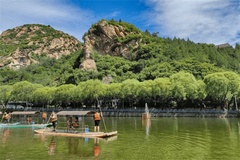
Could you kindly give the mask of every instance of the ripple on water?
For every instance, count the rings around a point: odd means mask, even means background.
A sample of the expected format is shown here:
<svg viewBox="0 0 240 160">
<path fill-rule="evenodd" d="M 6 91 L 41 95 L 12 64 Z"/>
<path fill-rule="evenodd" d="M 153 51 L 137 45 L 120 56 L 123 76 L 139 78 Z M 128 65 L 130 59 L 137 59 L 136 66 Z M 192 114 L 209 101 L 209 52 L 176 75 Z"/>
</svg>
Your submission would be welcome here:
<svg viewBox="0 0 240 160">
<path fill-rule="evenodd" d="M 206 130 L 203 135 L 203 132 L 197 131 L 183 130 L 185 131 L 171 132 L 165 132 L 159 133 L 157 137 L 153 138 L 152 141 L 156 141 L 158 138 L 158 143 L 161 144 L 158 150 L 165 159 L 178 159 L 179 157 L 186 159 L 192 159 L 190 158 L 199 159 L 203 159 L 205 155 L 206 155 L 210 152 L 211 144 L 211 138 L 210 133 Z"/>
</svg>

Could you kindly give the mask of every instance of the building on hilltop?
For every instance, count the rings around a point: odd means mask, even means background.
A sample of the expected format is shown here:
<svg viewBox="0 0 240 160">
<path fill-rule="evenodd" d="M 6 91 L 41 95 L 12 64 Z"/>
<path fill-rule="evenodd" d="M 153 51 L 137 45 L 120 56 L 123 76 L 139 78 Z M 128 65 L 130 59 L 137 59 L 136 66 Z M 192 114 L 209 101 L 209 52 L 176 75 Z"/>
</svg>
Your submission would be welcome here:
<svg viewBox="0 0 240 160">
<path fill-rule="evenodd" d="M 224 43 L 226 44 L 215 45 L 216 48 L 230 48 L 232 46 L 228 43 Z"/>
</svg>

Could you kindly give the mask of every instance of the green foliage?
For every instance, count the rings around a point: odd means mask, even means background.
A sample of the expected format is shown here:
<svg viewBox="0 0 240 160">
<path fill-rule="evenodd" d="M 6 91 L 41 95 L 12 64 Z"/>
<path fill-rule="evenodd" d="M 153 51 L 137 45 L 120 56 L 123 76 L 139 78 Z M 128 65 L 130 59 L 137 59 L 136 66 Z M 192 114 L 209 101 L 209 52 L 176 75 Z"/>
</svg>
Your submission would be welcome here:
<svg viewBox="0 0 240 160">
<path fill-rule="evenodd" d="M 141 33 L 141 31 L 133 25 L 129 23 L 120 21 L 121 22 L 118 22 L 112 19 L 113 20 L 106 21 L 110 24 L 116 26 L 122 26 L 126 32 L 128 32 Z"/>
<path fill-rule="evenodd" d="M 13 85 L 13 89 L 11 91 L 11 96 L 9 100 L 14 101 L 31 101 L 29 102 L 33 101 L 32 96 L 34 91 L 38 88 L 43 87 L 42 85 L 37 84 L 33 84 L 29 82 L 25 81 L 21 81 L 23 82 L 18 82 Z"/>
<path fill-rule="evenodd" d="M 8 101 L 9 100 L 12 88 L 12 86 L 8 85 L 3 85 L 1 86 L 0 87 L 0 104 L 6 104 Z"/>
<path fill-rule="evenodd" d="M 234 96 L 239 100 L 240 82 L 240 76 L 232 72 L 220 72 L 207 75 L 204 79 L 204 81 L 200 80 L 196 80 L 192 74 L 185 72 L 179 72 L 169 77 L 171 78 L 159 78 L 152 80 L 146 80 L 142 82 L 135 79 L 128 79 L 119 83 L 104 84 L 99 80 L 87 80 L 76 85 L 70 84 L 66 84 L 55 87 L 45 87 L 41 85 L 31 83 L 26 81 L 18 82 L 11 86 L 6 85 L 0 86 L 0 100 L 5 103 L 10 100 L 13 101 L 28 101 L 33 102 L 36 106 L 40 106 L 44 107 L 50 105 L 60 106 L 62 107 L 87 105 L 90 106 L 94 105 L 96 106 L 104 102 L 112 101 L 113 99 L 118 100 L 118 107 L 130 107 L 139 106 L 143 103 L 148 103 L 153 105 L 158 108 L 159 106 L 164 107 L 184 107 L 184 105 L 196 106 L 198 107 L 202 105 L 206 98 L 206 103 L 210 100 L 217 103 L 222 104 L 224 103 L 226 99 L 230 101 Z"/>
<path fill-rule="evenodd" d="M 0 56 L 6 56 L 13 52 L 13 51 L 17 49 L 17 46 L 13 44 L 6 44 L 1 41 L 0 42 Z"/>
<path fill-rule="evenodd" d="M 142 37 L 140 34 L 129 34 L 126 36 L 121 38 L 119 37 L 116 38 L 116 41 L 122 43 L 127 43 L 133 40 L 137 40 Z"/>
<path fill-rule="evenodd" d="M 38 55 L 31 54 L 31 57 L 39 62 L 16 70 L 12 70 L 8 68 L 0 68 L 0 91 L 2 91 L 0 97 L 4 103 L 9 100 L 25 100 L 32 101 L 40 106 L 45 106 L 51 104 L 65 107 L 70 104 L 79 105 L 83 103 L 93 104 L 97 104 L 99 100 L 120 99 L 121 106 L 127 105 L 132 107 L 135 105 L 147 102 L 154 104 L 154 106 L 160 105 L 171 106 L 172 103 L 179 105 L 190 100 L 191 104 L 197 103 L 198 107 L 206 100 L 222 102 L 226 99 L 230 101 L 235 95 L 239 102 L 240 89 L 239 84 L 240 62 L 240 45 L 236 44 L 235 48 L 217 48 L 212 44 L 197 44 L 189 40 L 174 38 L 161 38 L 157 37 L 157 32 L 152 34 L 147 31 L 142 32 L 132 25 L 128 23 L 120 21 L 111 20 L 106 23 L 116 26 L 121 26 L 127 34 L 124 38 L 116 37 L 115 41 L 123 45 L 128 44 L 129 53 L 125 57 L 121 57 L 106 55 L 100 55 L 97 50 L 91 53 L 91 58 L 96 61 L 97 70 L 83 70 L 79 69 L 80 64 L 84 58 L 83 49 L 57 59 L 47 57 L 45 53 Z M 19 43 L 15 44 L 6 44 L 0 40 L 0 56 L 5 56 L 14 51 L 17 47 L 21 50 L 34 50 L 38 47 L 37 43 L 42 43 L 43 36 L 49 40 L 63 36 L 61 32 L 54 30 L 51 26 L 37 25 L 45 31 L 37 30 L 31 40 L 35 42 L 29 46 L 28 34 L 23 34 L 18 37 Z M 106 85 L 101 82 L 105 77 L 112 77 L 113 79 L 110 84 Z M 13 29 L 9 31 L 13 31 L 6 37 L 0 37 L 13 39 L 16 38 L 16 33 Z M 136 47 L 128 43 L 134 40 L 138 44 Z M 32 25 L 25 25 L 29 30 Z M 11 61 L 7 61 L 3 63 L 8 63 Z M 96 27 L 95 23 L 92 27 Z"/>
<path fill-rule="evenodd" d="M 226 99 L 231 100 L 232 97 L 237 95 L 240 87 L 240 77 L 236 73 L 230 72 L 218 72 L 220 73 L 215 73 L 207 75 L 204 79 L 204 83 L 206 84 L 206 91 L 208 95 L 209 96 L 214 99 L 222 102 L 226 100 Z"/>
</svg>

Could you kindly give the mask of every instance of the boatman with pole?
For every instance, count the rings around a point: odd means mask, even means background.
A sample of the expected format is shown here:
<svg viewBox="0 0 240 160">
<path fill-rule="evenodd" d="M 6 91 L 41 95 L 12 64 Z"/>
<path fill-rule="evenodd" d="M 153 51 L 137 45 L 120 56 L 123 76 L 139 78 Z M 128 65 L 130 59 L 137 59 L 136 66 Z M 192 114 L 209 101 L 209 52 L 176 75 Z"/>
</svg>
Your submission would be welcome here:
<svg viewBox="0 0 240 160">
<path fill-rule="evenodd" d="M 56 131 L 57 118 L 57 114 L 53 111 L 50 117 L 52 122 L 53 127 L 53 131 Z"/>
<path fill-rule="evenodd" d="M 10 114 L 9 114 L 5 112 L 3 115 L 2 120 L 4 123 L 9 123 L 10 122 L 10 118 L 11 118 Z"/>
<path fill-rule="evenodd" d="M 97 132 L 95 131 L 99 132 L 100 130 L 99 124 L 101 119 L 100 114 L 96 111 L 94 115 L 94 122 L 95 124 L 94 128 L 94 132 Z"/>
</svg>

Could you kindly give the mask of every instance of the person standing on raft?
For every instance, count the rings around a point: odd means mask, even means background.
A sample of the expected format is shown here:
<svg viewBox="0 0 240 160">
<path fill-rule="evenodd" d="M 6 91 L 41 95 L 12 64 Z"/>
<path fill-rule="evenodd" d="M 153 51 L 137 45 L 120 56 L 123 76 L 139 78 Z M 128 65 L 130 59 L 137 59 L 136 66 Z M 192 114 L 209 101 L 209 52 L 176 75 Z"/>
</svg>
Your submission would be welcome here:
<svg viewBox="0 0 240 160">
<path fill-rule="evenodd" d="M 47 117 L 47 112 L 43 112 L 42 115 L 42 124 L 45 124 Z"/>
<path fill-rule="evenodd" d="M 53 127 L 53 131 L 56 131 L 57 118 L 57 114 L 53 111 L 50 117 L 52 122 Z"/>
<path fill-rule="evenodd" d="M 100 130 L 99 124 L 101 119 L 100 114 L 96 111 L 94 115 L 94 122 L 95 124 L 94 128 L 94 132 L 97 132 L 95 131 L 99 132 Z"/>
</svg>

